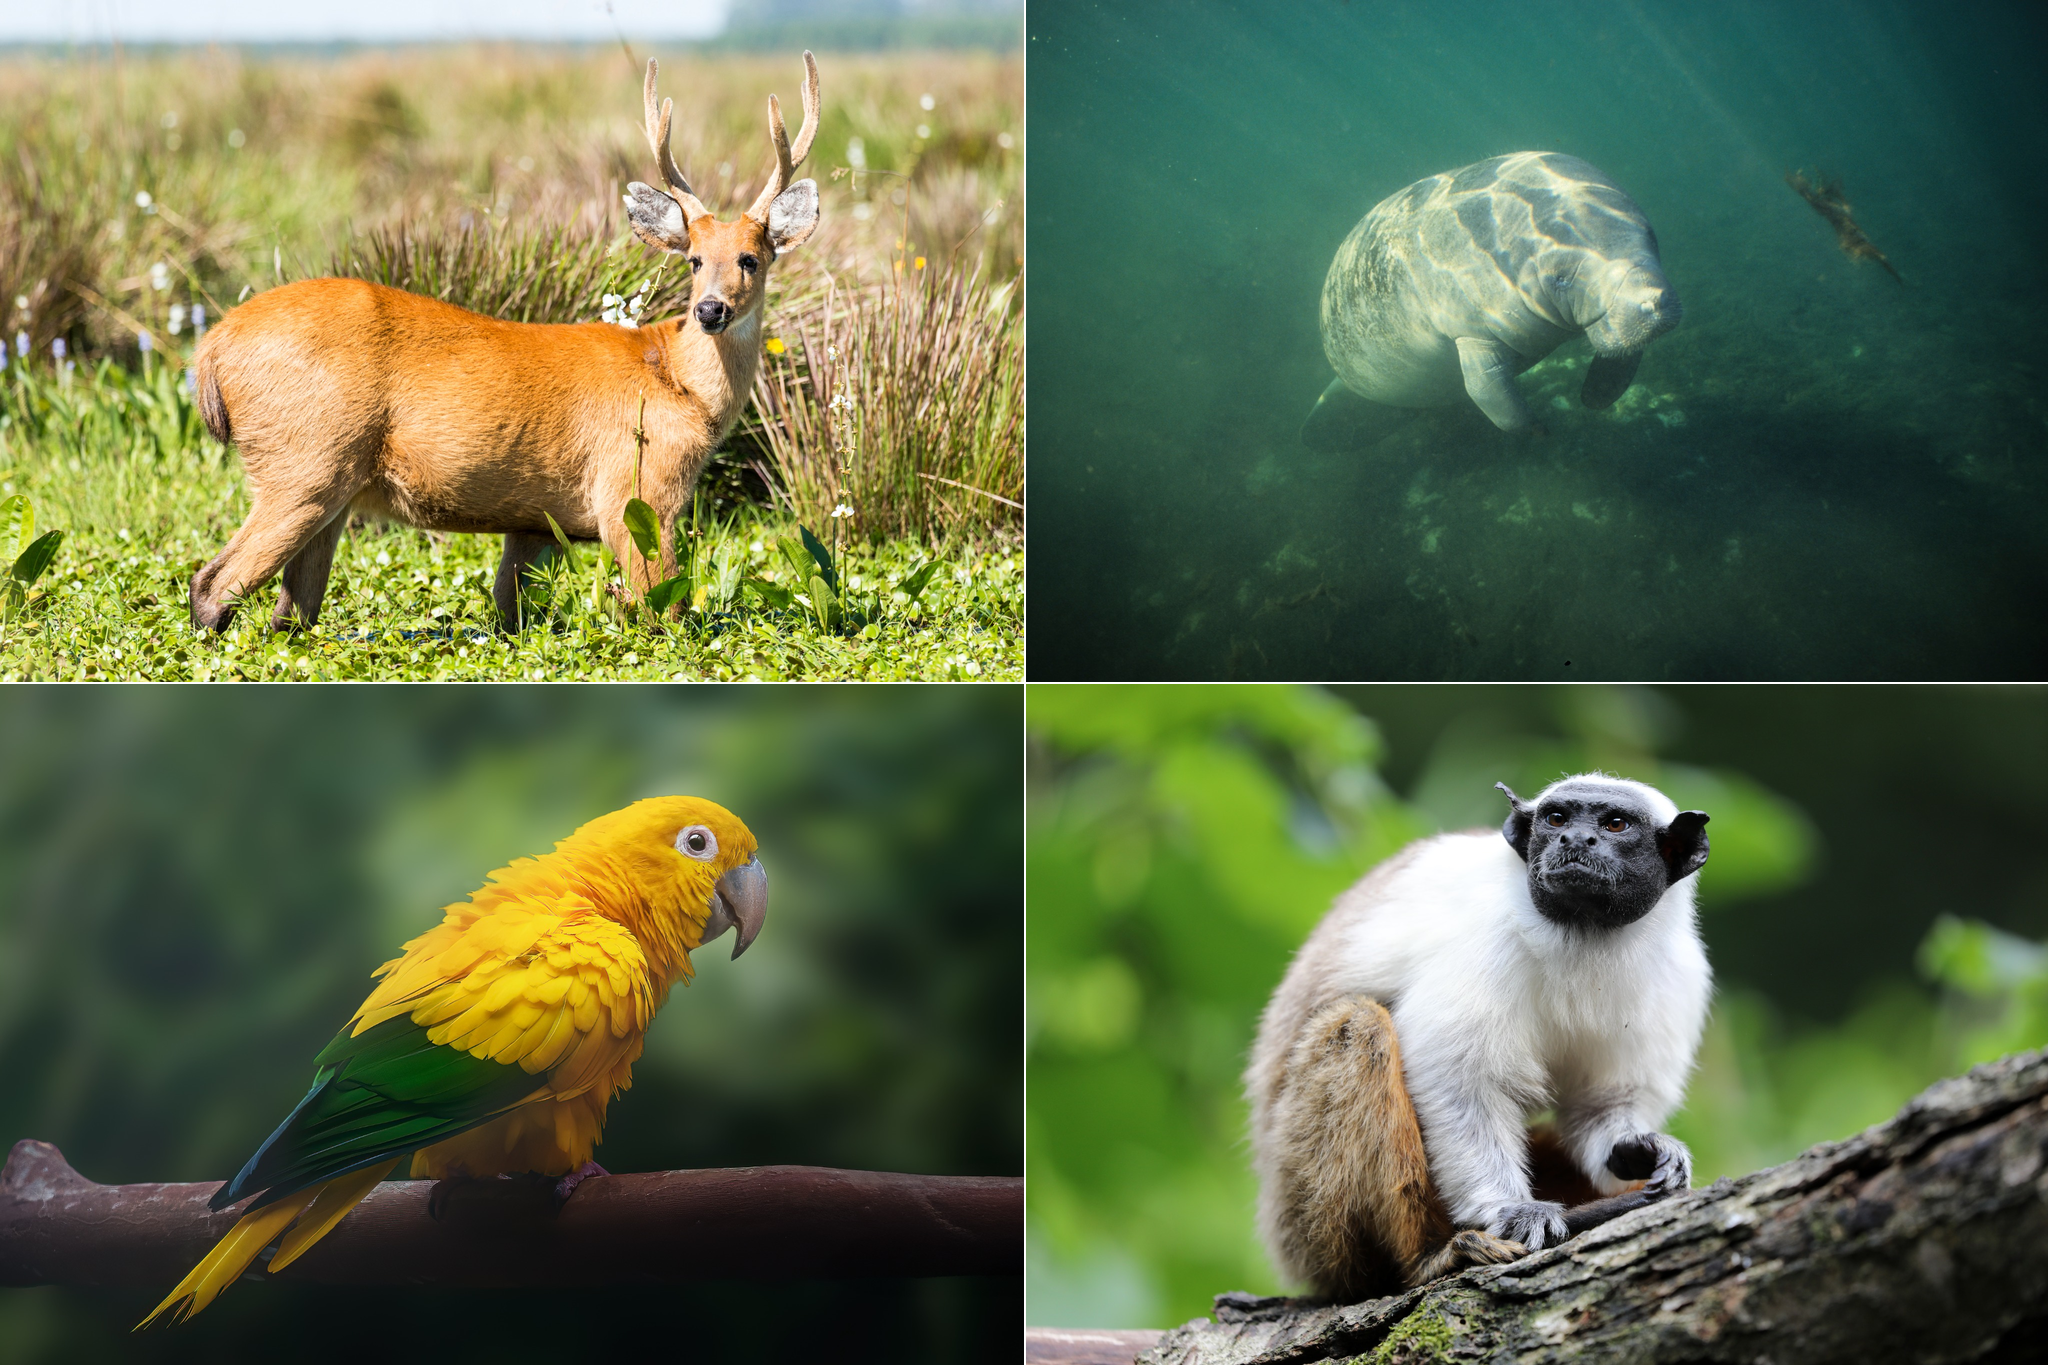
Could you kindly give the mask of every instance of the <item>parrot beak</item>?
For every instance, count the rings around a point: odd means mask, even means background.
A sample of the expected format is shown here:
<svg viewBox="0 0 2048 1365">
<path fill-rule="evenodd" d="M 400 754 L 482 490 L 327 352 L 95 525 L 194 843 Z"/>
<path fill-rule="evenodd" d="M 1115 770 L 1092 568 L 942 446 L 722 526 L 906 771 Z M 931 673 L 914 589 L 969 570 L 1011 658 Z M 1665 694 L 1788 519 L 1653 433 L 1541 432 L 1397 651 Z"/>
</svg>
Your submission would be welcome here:
<svg viewBox="0 0 2048 1365">
<path fill-rule="evenodd" d="M 701 943 L 708 943 L 736 925 L 739 932 L 732 956 L 735 960 L 751 945 L 763 926 L 767 910 L 767 882 L 765 872 L 757 856 L 746 864 L 728 871 L 716 881 L 711 902 L 711 911 Z"/>
</svg>

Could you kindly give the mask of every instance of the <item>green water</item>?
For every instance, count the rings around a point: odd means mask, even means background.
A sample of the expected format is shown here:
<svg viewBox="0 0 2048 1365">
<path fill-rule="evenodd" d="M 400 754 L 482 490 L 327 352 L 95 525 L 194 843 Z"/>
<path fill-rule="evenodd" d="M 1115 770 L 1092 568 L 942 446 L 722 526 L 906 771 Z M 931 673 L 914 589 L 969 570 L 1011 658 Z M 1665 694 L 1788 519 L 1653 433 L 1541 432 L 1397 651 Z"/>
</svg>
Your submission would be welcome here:
<svg viewBox="0 0 2048 1365">
<path fill-rule="evenodd" d="M 2041 328 L 2048 325 L 2048 122 L 2041 6 L 1471 3 L 1121 6 L 1035 0 L 1029 10 L 1032 675 L 1038 677 L 1845 679 L 2040 677 L 2048 662 L 2048 416 Z M 1317 298 L 1337 244 L 1374 203 L 1424 176 L 1523 149 L 1565 152 L 1591 161 L 1647 213 L 1686 318 L 1649 348 L 1630 392 L 1604 414 L 1576 403 L 1590 349 L 1575 340 L 1518 382 L 1546 433 L 1504 435 L 1468 402 L 1427 411 L 1379 408 L 1312 449 L 1299 428 L 1331 373 L 1318 337 Z M 1839 178 L 1861 226 L 1906 279 L 1844 257 L 1832 229 L 1784 181 L 1794 168 Z"/>
</svg>

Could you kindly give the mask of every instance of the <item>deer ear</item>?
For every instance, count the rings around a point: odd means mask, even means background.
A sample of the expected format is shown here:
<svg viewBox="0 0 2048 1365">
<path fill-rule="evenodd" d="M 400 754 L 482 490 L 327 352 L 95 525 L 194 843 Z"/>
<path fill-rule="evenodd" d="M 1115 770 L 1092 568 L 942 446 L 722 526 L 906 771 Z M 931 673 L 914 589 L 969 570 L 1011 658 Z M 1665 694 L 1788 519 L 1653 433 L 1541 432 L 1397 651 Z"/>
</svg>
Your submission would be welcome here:
<svg viewBox="0 0 2048 1365">
<path fill-rule="evenodd" d="M 681 206 L 667 193 L 640 182 L 631 182 L 625 199 L 630 224 L 635 235 L 648 245 L 672 252 L 686 252 L 689 247 L 688 227 Z"/>
<path fill-rule="evenodd" d="M 795 182 L 769 204 L 766 227 L 772 244 L 778 254 L 800 245 L 811 236 L 817 225 L 819 213 L 818 191 L 814 180 L 806 178 Z"/>
</svg>

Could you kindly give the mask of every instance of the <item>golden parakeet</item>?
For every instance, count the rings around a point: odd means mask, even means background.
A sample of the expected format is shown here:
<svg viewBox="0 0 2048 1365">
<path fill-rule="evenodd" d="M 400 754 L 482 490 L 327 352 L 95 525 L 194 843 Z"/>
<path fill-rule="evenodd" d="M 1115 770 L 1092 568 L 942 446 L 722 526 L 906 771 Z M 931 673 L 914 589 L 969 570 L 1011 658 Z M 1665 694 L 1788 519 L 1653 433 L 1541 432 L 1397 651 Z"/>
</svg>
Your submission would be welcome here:
<svg viewBox="0 0 2048 1365">
<path fill-rule="evenodd" d="M 674 982 L 691 978 L 690 951 L 736 927 L 735 959 L 755 940 L 766 915 L 766 881 L 749 828 L 714 802 L 686 797 L 650 798 L 581 826 L 545 857 L 516 859 L 374 974 L 382 981 L 318 1058 L 310 1092 L 209 1204 L 217 1210 L 256 1194 L 248 1211 L 140 1326 L 182 1303 L 181 1319 L 202 1310 L 282 1233 L 270 1270 L 281 1270 L 325 1234 L 409 1154 L 412 1178 L 480 1177 L 522 1172 L 564 1177 L 563 1198 L 592 1165 L 609 1098 L 627 1087 L 648 1026 Z"/>
</svg>

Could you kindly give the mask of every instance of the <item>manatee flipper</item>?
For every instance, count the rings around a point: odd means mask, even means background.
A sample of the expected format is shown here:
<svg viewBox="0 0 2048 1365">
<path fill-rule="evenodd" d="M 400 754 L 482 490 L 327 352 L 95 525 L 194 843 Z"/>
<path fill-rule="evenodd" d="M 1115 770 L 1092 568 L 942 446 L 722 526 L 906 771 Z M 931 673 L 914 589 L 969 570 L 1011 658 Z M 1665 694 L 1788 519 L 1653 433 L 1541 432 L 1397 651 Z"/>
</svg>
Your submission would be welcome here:
<svg viewBox="0 0 2048 1365">
<path fill-rule="evenodd" d="M 1525 429 L 1531 424 L 1531 415 L 1517 387 L 1511 351 L 1499 342 L 1460 336 L 1456 341 L 1466 390 L 1474 402 L 1499 429 L 1511 432 Z"/>
<path fill-rule="evenodd" d="M 1642 358 L 1642 351 L 1613 356 L 1596 356 L 1590 364 L 1581 391 L 1582 404 L 1588 409 L 1601 410 L 1610 407 L 1630 386 Z"/>
</svg>

